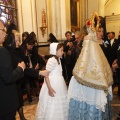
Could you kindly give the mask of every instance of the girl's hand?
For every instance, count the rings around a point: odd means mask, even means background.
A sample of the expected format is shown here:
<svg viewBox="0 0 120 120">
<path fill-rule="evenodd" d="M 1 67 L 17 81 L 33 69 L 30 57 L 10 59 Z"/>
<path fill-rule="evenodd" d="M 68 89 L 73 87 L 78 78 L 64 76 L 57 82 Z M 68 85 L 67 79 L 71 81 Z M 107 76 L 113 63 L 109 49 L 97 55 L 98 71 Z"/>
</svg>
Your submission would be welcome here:
<svg viewBox="0 0 120 120">
<path fill-rule="evenodd" d="M 39 75 L 45 76 L 47 78 L 49 75 L 49 71 L 45 70 L 41 70 L 43 71 L 39 71 Z"/>
<path fill-rule="evenodd" d="M 54 89 L 51 87 L 51 89 L 50 87 L 48 91 L 50 96 L 53 97 L 54 97 L 55 92 L 56 93 Z"/>
</svg>

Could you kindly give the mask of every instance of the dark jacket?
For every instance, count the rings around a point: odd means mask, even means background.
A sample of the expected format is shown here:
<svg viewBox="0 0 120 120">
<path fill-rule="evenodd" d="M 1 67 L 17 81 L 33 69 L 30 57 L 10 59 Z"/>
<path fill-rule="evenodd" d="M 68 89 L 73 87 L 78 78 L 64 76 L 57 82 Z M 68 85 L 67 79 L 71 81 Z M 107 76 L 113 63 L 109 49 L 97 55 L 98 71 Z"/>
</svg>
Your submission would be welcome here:
<svg viewBox="0 0 120 120">
<path fill-rule="evenodd" d="M 117 61 L 118 59 L 117 63 L 120 68 L 120 45 L 118 46 L 117 55 Z"/>
<path fill-rule="evenodd" d="M 109 57 L 110 64 L 111 66 L 113 62 L 116 58 L 117 60 L 117 51 L 119 43 L 120 42 L 116 39 L 114 39 L 114 41 L 110 49 L 111 49 L 110 52 L 111 53 Z M 109 42 L 110 44 L 110 41 Z"/>
<path fill-rule="evenodd" d="M 23 71 L 21 67 L 17 67 L 17 68 L 13 70 L 13 68 L 11 58 L 9 53 L 6 48 L 2 47 L 0 47 L 0 116 L 6 115 L 7 114 L 11 112 L 14 112 L 18 107 L 18 96 L 17 91 L 16 80 L 17 80 L 23 77 Z"/>
</svg>

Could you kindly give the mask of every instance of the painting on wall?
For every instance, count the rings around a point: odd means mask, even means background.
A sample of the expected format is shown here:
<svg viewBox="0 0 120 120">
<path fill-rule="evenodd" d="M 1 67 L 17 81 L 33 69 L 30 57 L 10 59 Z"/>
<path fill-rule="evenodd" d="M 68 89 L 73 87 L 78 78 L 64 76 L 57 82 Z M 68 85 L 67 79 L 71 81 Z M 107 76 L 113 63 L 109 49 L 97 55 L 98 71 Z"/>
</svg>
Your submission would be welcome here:
<svg viewBox="0 0 120 120">
<path fill-rule="evenodd" d="M 79 19 L 79 0 L 70 0 L 70 9 L 71 23 L 71 29 L 73 32 L 79 29 L 79 23 L 78 25 Z"/>
<path fill-rule="evenodd" d="M 17 27 L 17 13 L 16 4 L 16 0 L 1 0 L 0 3 L 0 17 L 3 22 L 4 22 L 5 26 L 8 26 L 11 22 L 15 24 Z"/>
</svg>

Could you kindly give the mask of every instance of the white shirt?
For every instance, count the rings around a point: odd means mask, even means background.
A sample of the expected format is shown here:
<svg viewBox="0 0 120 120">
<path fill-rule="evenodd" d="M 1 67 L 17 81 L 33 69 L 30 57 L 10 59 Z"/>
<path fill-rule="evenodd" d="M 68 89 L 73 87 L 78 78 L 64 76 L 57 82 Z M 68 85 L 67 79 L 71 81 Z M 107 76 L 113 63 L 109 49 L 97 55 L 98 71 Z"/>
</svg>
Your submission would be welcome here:
<svg viewBox="0 0 120 120">
<path fill-rule="evenodd" d="M 111 47 L 114 41 L 114 39 L 111 39 L 110 41 Z"/>
</svg>

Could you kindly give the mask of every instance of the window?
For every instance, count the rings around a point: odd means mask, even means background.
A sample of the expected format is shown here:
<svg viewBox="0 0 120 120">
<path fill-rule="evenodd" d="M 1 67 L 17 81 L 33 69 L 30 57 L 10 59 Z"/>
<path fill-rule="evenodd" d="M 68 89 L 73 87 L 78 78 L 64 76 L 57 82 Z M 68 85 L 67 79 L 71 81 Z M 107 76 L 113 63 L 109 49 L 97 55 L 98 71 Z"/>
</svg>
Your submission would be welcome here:
<svg viewBox="0 0 120 120">
<path fill-rule="evenodd" d="M 5 24 L 6 26 L 12 22 L 13 23 L 17 26 L 18 22 L 17 24 L 17 11 L 16 4 L 16 0 L 0 0 L 0 17 Z"/>
</svg>

